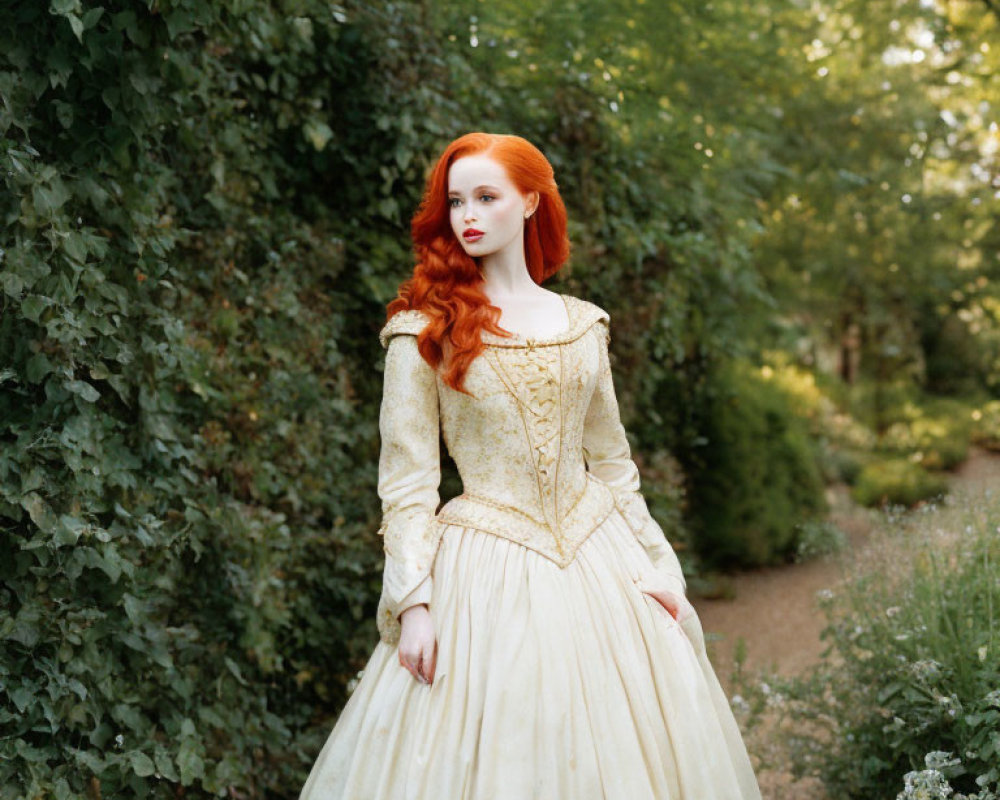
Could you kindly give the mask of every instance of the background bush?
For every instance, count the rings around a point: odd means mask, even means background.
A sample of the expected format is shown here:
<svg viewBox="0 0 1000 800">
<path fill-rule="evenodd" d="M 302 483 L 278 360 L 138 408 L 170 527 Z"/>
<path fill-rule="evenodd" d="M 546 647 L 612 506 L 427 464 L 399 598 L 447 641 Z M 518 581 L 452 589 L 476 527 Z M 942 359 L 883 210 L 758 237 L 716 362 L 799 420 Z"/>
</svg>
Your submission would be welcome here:
<svg viewBox="0 0 1000 800">
<path fill-rule="evenodd" d="M 851 491 L 852 495 L 857 502 L 866 506 L 889 505 L 911 506 L 922 500 L 927 500 L 940 495 L 947 491 L 948 485 L 946 478 L 940 475 L 929 472 L 920 465 L 906 458 L 879 458 L 871 461 L 862 468 L 856 479 Z"/>
<path fill-rule="evenodd" d="M 694 541 L 702 558 L 715 565 L 775 563 L 793 557 L 797 546 L 797 527 L 802 520 L 827 510 L 814 441 L 809 437 L 806 419 L 795 413 L 793 397 L 779 383 L 745 362 L 733 361 L 713 374 L 702 426 L 707 441 L 691 474 L 690 496 L 696 522 Z"/>
</svg>

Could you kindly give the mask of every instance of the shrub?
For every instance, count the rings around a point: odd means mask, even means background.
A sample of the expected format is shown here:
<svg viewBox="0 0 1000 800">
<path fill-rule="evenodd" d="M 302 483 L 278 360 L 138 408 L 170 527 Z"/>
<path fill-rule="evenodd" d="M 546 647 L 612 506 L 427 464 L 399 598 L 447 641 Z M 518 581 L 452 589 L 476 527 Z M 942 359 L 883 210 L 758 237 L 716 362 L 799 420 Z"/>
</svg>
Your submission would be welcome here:
<svg viewBox="0 0 1000 800">
<path fill-rule="evenodd" d="M 920 396 L 920 389 L 911 379 L 901 379 L 879 382 L 864 378 L 849 388 L 847 394 L 849 411 L 852 416 L 868 428 L 881 433 L 897 422 L 908 421 L 907 406 L 916 406 Z"/>
<path fill-rule="evenodd" d="M 828 520 L 810 519 L 798 525 L 796 556 L 796 561 L 805 561 L 824 556 L 836 554 L 844 550 L 848 542 L 847 536 L 844 531 Z"/>
<path fill-rule="evenodd" d="M 948 487 L 947 480 L 942 476 L 932 474 L 918 464 L 904 458 L 875 459 L 862 468 L 851 491 L 853 498 L 859 503 L 866 506 L 887 505 L 911 506 L 919 501 L 933 498 L 946 492 Z"/>
<path fill-rule="evenodd" d="M 924 396 L 916 402 L 907 402 L 898 410 L 899 420 L 888 427 L 879 443 L 880 449 L 911 458 L 929 469 L 951 469 L 966 460 L 972 429 L 973 416 L 968 405 L 955 399 Z"/>
<path fill-rule="evenodd" d="M 691 471 L 690 501 L 694 519 L 694 545 L 700 555 L 713 566 L 756 565 L 779 562 L 795 555 L 798 523 L 827 509 L 815 447 L 809 436 L 807 422 L 794 412 L 795 404 L 786 391 L 758 369 L 742 361 L 732 361 L 714 374 L 704 410 L 703 430 L 707 441 Z"/>
<path fill-rule="evenodd" d="M 926 769 L 911 771 L 904 776 L 904 788 L 897 796 L 896 800 L 960 800 L 997 800 L 998 795 L 987 786 L 988 780 L 984 780 L 980 789 L 973 794 L 961 792 L 956 793 L 948 777 L 962 772 L 963 760 L 946 751 L 934 751 L 925 756 Z"/>
<path fill-rule="evenodd" d="M 828 484 L 841 481 L 850 485 L 855 484 L 864 466 L 870 459 L 869 453 L 859 451 L 847 446 L 839 446 L 829 439 L 823 438 L 818 440 L 820 465 L 824 479 Z"/>
<path fill-rule="evenodd" d="M 975 444 L 987 449 L 1000 452 L 1000 399 L 985 403 L 979 408 L 973 410 L 970 415 L 973 421 L 972 440 Z"/>
</svg>

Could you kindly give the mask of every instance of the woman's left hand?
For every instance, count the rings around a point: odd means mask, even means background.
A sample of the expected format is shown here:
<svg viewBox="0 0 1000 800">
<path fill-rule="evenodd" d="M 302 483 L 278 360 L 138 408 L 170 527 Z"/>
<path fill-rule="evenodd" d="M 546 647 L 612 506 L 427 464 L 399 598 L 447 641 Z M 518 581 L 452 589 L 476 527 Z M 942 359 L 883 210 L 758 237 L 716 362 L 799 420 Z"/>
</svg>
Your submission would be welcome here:
<svg viewBox="0 0 1000 800">
<path fill-rule="evenodd" d="M 658 589 L 650 590 L 640 587 L 641 590 L 659 602 L 680 626 L 697 653 L 707 654 L 704 635 L 700 620 L 693 606 L 684 595 L 665 589 Z"/>
<path fill-rule="evenodd" d="M 695 614 L 694 608 L 685 596 L 666 589 L 646 589 L 640 587 L 642 591 L 653 597 L 665 608 L 678 623 L 683 621 Z"/>
</svg>

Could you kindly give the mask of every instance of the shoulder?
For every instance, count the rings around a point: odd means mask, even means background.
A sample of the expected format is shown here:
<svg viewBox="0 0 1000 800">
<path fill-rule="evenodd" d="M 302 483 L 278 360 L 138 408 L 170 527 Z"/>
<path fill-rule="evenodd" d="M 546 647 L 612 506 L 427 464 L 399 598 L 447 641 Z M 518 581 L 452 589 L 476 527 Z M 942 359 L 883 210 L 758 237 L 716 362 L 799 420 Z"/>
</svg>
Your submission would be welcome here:
<svg viewBox="0 0 1000 800">
<path fill-rule="evenodd" d="M 406 334 L 414 336 L 418 335 L 428 323 L 430 319 L 424 311 L 417 309 L 410 309 L 397 312 L 387 321 L 379 333 L 379 340 L 382 347 L 388 349 L 390 341 L 397 335 Z"/>
<path fill-rule="evenodd" d="M 607 341 L 609 339 L 610 315 L 605 309 L 590 301 L 570 295 L 564 295 L 574 308 L 577 324 L 580 333 L 591 331 L 602 337 Z"/>
</svg>

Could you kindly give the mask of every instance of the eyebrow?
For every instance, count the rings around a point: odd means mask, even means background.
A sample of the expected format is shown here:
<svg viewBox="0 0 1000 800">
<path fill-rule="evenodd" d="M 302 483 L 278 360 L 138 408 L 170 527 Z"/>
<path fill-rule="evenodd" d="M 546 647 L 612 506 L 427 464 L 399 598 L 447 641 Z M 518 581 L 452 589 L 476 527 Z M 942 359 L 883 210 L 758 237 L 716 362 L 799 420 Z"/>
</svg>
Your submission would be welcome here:
<svg viewBox="0 0 1000 800">
<path fill-rule="evenodd" d="M 490 185 L 479 185 L 473 189 L 474 192 L 479 191 L 483 189 L 490 189 L 495 191 L 499 191 L 498 187 Z M 449 196 L 462 194 L 456 190 L 453 190 L 448 193 Z"/>
</svg>

